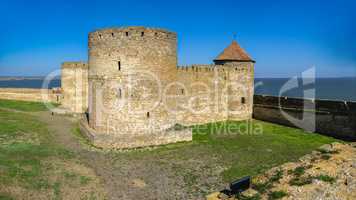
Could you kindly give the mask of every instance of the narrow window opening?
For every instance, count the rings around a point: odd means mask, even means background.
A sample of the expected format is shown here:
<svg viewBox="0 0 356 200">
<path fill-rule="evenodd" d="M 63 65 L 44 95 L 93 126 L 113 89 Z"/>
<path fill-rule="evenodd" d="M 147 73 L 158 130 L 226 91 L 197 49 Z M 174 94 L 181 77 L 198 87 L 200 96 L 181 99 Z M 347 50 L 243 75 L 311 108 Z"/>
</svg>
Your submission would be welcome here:
<svg viewBox="0 0 356 200">
<path fill-rule="evenodd" d="M 120 99 L 122 96 L 121 88 L 120 90 L 119 88 L 118 95 Z"/>
<path fill-rule="evenodd" d="M 120 72 L 121 68 L 121 61 L 118 61 L 118 69 Z"/>
<path fill-rule="evenodd" d="M 246 101 L 245 97 L 241 97 L 241 103 L 244 104 L 246 103 Z"/>
<path fill-rule="evenodd" d="M 129 36 L 129 32 L 126 32 L 126 36 Z"/>
<path fill-rule="evenodd" d="M 150 113 L 148 111 L 146 114 L 147 118 L 151 117 L 150 116 Z"/>
<path fill-rule="evenodd" d="M 144 35 L 144 32 L 141 32 L 141 37 L 145 36 Z"/>
<path fill-rule="evenodd" d="M 159 33 L 155 32 L 155 36 L 158 36 L 158 34 Z"/>
<path fill-rule="evenodd" d="M 184 94 L 184 89 L 181 89 L 181 93 Z"/>
<path fill-rule="evenodd" d="M 114 37 L 114 33 L 110 33 L 112 34 L 112 37 Z"/>
<path fill-rule="evenodd" d="M 102 35 L 100 33 L 99 36 L 100 40 L 102 37 Z"/>
</svg>

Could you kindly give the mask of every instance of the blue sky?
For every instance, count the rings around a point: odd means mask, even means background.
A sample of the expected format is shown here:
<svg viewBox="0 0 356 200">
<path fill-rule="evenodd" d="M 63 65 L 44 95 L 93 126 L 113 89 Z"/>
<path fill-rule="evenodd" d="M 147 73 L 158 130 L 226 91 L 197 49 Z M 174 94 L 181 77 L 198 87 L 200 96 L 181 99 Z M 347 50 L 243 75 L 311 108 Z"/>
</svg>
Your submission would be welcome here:
<svg viewBox="0 0 356 200">
<path fill-rule="evenodd" d="M 209 64 L 231 41 L 235 32 L 239 43 L 257 62 L 255 71 L 257 77 L 289 77 L 297 75 L 315 65 L 317 76 L 324 77 L 356 76 L 356 1 L 349 0 L 327 1 L 309 1 L 305 0 L 293 1 L 242 1 L 236 0 L 204 1 L 182 0 L 176 1 L 160 0 L 144 1 L 132 0 L 128 1 L 82 0 L 72 1 L 58 0 L 1 0 L 0 5 L 0 76 L 13 75 L 46 75 L 52 71 L 60 68 L 60 63 L 66 61 L 87 60 L 87 33 L 98 28 L 118 26 L 139 25 L 165 28 L 177 32 L 178 36 L 178 56 L 179 64 Z"/>
</svg>

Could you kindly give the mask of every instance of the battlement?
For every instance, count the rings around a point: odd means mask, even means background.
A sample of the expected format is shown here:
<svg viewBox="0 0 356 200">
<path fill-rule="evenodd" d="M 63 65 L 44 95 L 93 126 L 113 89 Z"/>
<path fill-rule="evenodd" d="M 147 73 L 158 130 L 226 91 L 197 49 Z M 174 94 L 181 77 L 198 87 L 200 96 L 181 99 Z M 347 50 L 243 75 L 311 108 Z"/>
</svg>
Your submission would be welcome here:
<svg viewBox="0 0 356 200">
<path fill-rule="evenodd" d="M 161 40 L 174 40 L 178 39 L 176 33 L 164 29 L 158 28 L 151 28 L 139 26 L 128 26 L 130 27 L 111 28 L 99 29 L 89 33 L 89 44 L 96 42 L 112 40 L 143 40 L 146 38 Z"/>
<path fill-rule="evenodd" d="M 78 61 L 75 61 L 71 62 L 63 62 L 62 64 L 62 68 L 82 68 L 86 69 L 88 68 L 88 64 L 86 62 Z"/>
<path fill-rule="evenodd" d="M 200 72 L 213 71 L 225 71 L 229 70 L 242 71 L 247 70 L 247 69 L 246 65 L 239 63 L 235 63 L 233 64 L 224 65 L 216 64 L 199 64 L 187 65 L 177 66 L 177 70 L 182 71 Z"/>
<path fill-rule="evenodd" d="M 211 64 L 212 65 L 201 64 L 203 65 L 197 64 L 199 65 L 193 64 L 195 65 L 189 65 L 177 66 L 177 69 L 180 71 L 190 71 L 194 72 L 205 71 L 217 71 L 222 68 L 219 67 L 223 67 L 221 65 L 217 65 Z"/>
</svg>

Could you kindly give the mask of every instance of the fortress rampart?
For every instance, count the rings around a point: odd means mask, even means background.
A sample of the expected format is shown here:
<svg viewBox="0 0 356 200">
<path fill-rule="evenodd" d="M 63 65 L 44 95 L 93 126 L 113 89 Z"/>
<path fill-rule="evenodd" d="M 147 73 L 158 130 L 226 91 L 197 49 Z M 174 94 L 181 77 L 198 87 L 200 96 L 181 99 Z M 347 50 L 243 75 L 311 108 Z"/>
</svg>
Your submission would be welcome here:
<svg viewBox="0 0 356 200">
<path fill-rule="evenodd" d="M 88 122 L 82 122 L 82 129 L 96 145 L 105 147 L 126 148 L 163 144 L 180 141 L 190 141 L 192 137 L 190 129 L 176 129 L 177 125 L 189 125 L 228 120 L 239 120 L 251 118 L 253 99 L 253 62 L 235 41 L 214 62 L 219 64 L 205 65 L 177 66 L 177 34 L 163 29 L 141 27 L 103 28 L 89 33 L 88 42 Z M 63 85 L 64 97 L 64 104 L 74 108 L 78 105 L 77 101 L 84 102 L 85 97 L 66 99 L 66 96 L 76 97 L 74 91 L 79 89 L 73 81 L 73 76 L 77 76 L 79 72 L 74 72 L 72 67 L 63 66 L 64 75 L 63 80 L 69 83 Z M 80 109 L 73 109 L 80 113 Z"/>
<path fill-rule="evenodd" d="M 0 88 L 0 99 L 17 100 L 24 101 L 45 102 L 60 103 L 62 97 L 61 96 L 60 90 L 55 88 L 53 89 L 42 89 L 22 88 Z"/>
<path fill-rule="evenodd" d="M 241 120 L 251 118 L 253 99 L 253 62 L 249 63 L 237 63 L 222 65 L 195 65 L 178 67 L 177 70 L 178 82 L 183 84 L 185 88 L 180 88 L 179 93 L 180 97 L 177 103 L 179 107 L 177 114 L 177 120 L 182 124 L 187 125 L 200 124 L 219 121 L 230 120 Z"/>
<path fill-rule="evenodd" d="M 291 122 L 287 117 L 288 116 L 297 119 L 307 118 L 309 115 L 315 117 L 314 119 L 306 120 L 303 122 L 303 126 L 315 128 L 314 132 L 350 141 L 356 141 L 356 102 L 346 101 L 309 99 L 282 97 L 259 95 L 255 95 L 254 97 L 255 105 L 254 103 L 253 114 L 254 118 L 261 120 L 293 127 L 300 128 L 296 124 Z"/>
</svg>

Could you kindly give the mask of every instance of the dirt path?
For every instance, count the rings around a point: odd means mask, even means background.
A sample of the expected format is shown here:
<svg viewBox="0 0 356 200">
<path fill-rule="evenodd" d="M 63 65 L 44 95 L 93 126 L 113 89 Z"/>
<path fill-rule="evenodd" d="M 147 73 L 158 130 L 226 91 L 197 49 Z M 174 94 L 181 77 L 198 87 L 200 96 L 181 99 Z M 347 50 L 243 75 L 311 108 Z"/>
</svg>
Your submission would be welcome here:
<svg viewBox="0 0 356 200">
<path fill-rule="evenodd" d="M 48 126 L 49 130 L 55 135 L 56 141 L 70 150 L 77 154 L 79 159 L 85 164 L 90 167 L 91 167 L 104 183 L 107 192 L 110 199 L 115 199 L 113 193 L 118 189 L 115 189 L 114 181 L 112 180 L 113 174 L 112 176 L 113 167 L 112 158 L 107 154 L 103 152 L 95 151 L 90 150 L 82 144 L 79 141 L 71 132 L 74 127 L 77 120 L 73 118 L 67 116 L 59 115 L 53 115 L 49 112 L 40 112 L 36 113 L 41 121 L 45 122 Z"/>
<path fill-rule="evenodd" d="M 152 199 L 204 199 L 185 195 L 189 192 L 185 189 L 183 173 L 178 175 L 175 171 L 170 169 L 160 163 L 167 161 L 152 153 L 142 159 L 142 156 L 135 157 L 131 154 L 127 154 L 118 152 L 106 152 L 99 150 L 94 150 L 79 142 L 77 138 L 71 133 L 71 129 L 75 127 L 76 119 L 61 115 L 56 115 L 52 116 L 50 112 L 40 112 L 36 114 L 40 120 L 48 124 L 48 128 L 55 135 L 56 141 L 77 154 L 79 159 L 86 165 L 94 170 L 97 175 L 103 182 L 109 199 L 123 199 L 127 200 L 136 199 L 143 199 L 147 200 Z"/>
</svg>

